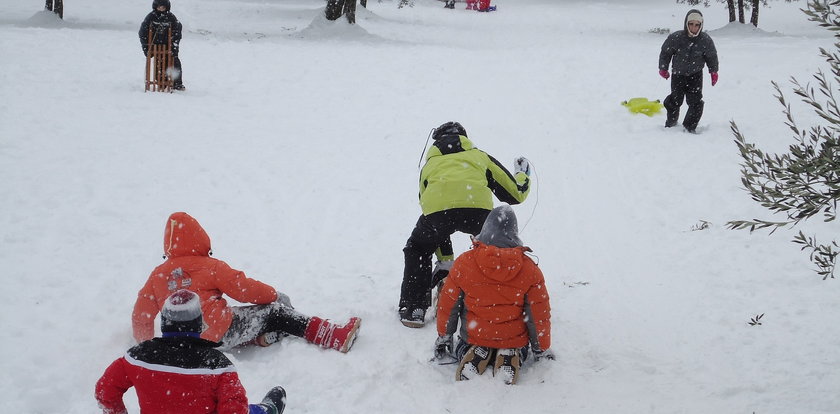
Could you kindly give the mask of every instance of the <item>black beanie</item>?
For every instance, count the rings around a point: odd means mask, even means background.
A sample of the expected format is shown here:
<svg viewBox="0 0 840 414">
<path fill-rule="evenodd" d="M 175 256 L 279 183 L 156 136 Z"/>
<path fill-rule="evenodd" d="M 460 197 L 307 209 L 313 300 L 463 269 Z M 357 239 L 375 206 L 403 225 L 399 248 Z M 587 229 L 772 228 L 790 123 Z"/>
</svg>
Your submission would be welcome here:
<svg viewBox="0 0 840 414">
<path fill-rule="evenodd" d="M 197 294 L 186 289 L 182 289 L 175 292 L 167 298 L 161 311 L 161 331 L 165 333 L 178 332 L 201 333 L 203 328 L 203 321 L 200 300 Z"/>
<path fill-rule="evenodd" d="M 167 11 L 171 11 L 171 5 L 170 0 L 153 0 L 153 10 L 155 10 L 160 6 L 165 6 Z"/>
<path fill-rule="evenodd" d="M 438 127 L 434 130 L 433 136 L 433 140 L 438 140 L 444 137 L 454 135 L 461 135 L 465 136 L 467 135 L 464 127 L 458 122 L 451 121 L 443 124 Z"/>
</svg>

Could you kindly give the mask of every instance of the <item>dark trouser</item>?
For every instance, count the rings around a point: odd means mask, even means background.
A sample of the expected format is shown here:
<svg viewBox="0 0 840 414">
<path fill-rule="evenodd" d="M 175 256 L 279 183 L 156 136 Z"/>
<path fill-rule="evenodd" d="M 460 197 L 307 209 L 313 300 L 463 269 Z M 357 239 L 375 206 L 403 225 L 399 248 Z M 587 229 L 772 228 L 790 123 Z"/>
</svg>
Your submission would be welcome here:
<svg viewBox="0 0 840 414">
<path fill-rule="evenodd" d="M 230 348 L 250 342 L 263 334 L 270 332 L 275 332 L 299 337 L 303 337 L 310 318 L 293 309 L 276 302 L 264 305 L 255 305 L 230 307 L 233 317 L 230 327 L 222 339 L 224 348 Z"/>
<path fill-rule="evenodd" d="M 432 286 L 432 256 L 439 247 L 444 250 L 452 251 L 450 236 L 457 231 L 475 235 L 479 233 L 490 210 L 475 208 L 457 208 L 430 214 L 426 216 L 420 216 L 403 250 L 405 259 L 404 275 L 401 290 L 399 307 L 420 308 L 428 308 L 430 304 L 430 293 Z"/>
<path fill-rule="evenodd" d="M 704 103 L 702 99 L 703 75 L 702 71 L 691 75 L 673 75 L 671 79 L 671 94 L 666 97 L 663 104 L 667 111 L 667 118 L 666 125 L 672 126 L 676 124 L 679 117 L 680 107 L 685 99 L 687 101 L 688 107 L 683 123 L 684 127 L 689 130 L 694 130 L 697 126 L 701 118 L 703 111 Z"/>
</svg>

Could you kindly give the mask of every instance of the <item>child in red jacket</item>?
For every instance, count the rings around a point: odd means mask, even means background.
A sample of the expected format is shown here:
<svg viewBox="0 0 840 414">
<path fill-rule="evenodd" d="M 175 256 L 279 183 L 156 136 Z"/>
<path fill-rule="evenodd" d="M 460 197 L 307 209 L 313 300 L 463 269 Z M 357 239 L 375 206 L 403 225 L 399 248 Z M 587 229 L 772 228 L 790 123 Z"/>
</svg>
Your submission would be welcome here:
<svg viewBox="0 0 840 414">
<path fill-rule="evenodd" d="M 262 346 L 269 346 L 287 335 L 301 337 L 324 348 L 347 352 L 353 344 L 362 320 L 354 316 L 344 325 L 338 325 L 317 317 L 309 317 L 298 312 L 292 307 L 288 296 L 261 282 L 247 277 L 242 271 L 233 269 L 224 262 L 211 257 L 210 239 L 198 222 L 185 212 L 172 213 L 167 221 L 164 236 L 164 252 L 166 261 L 154 269 L 137 296 L 132 317 L 134 337 L 138 342 L 150 339 L 154 336 L 154 319 L 164 304 L 165 298 L 178 289 L 187 289 L 199 295 L 206 325 L 201 333 L 202 338 L 215 342 L 221 342 L 224 349 L 252 343 Z M 223 294 L 240 302 L 255 304 L 248 306 L 228 306 Z"/>
<path fill-rule="evenodd" d="M 285 391 L 279 386 L 271 389 L 260 404 L 248 404 L 245 391 L 231 362 L 223 353 L 214 348 L 219 344 L 200 338 L 203 321 L 199 296 L 189 290 L 181 289 L 165 299 L 161 315 L 162 337 L 145 341 L 129 349 L 126 354 L 113 362 L 96 384 L 95 396 L 104 414 L 122 414 L 127 413 L 122 397 L 129 388 L 135 387 L 141 412 L 145 414 L 163 414 L 168 413 L 191 414 L 226 413 L 235 414 L 282 414 L 285 407 Z"/>
<path fill-rule="evenodd" d="M 467 380 L 481 374 L 492 364 L 494 374 L 501 374 L 507 384 L 514 384 L 517 380 L 521 363 L 529 357 L 529 347 L 537 359 L 555 359 L 549 349 L 551 342 L 550 302 L 543 275 L 538 266 L 526 253 L 532 250 L 523 246 L 519 238 L 516 218 L 511 206 L 503 205 L 491 211 L 474 242 L 473 248 L 457 258 L 440 292 L 437 314 L 437 328 L 439 337 L 436 342 L 435 356 L 439 359 L 453 358 L 460 361 L 456 373 L 456 380 Z M 460 323 L 459 342 L 453 354 L 453 336 Z"/>
</svg>

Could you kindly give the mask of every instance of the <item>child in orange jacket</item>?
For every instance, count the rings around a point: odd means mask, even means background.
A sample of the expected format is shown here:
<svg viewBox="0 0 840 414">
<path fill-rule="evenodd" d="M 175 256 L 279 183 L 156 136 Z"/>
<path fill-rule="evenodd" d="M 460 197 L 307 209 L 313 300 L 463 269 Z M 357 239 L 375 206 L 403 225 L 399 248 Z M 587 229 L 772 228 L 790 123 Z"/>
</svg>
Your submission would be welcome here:
<svg viewBox="0 0 840 414">
<path fill-rule="evenodd" d="M 511 206 L 503 205 L 492 210 L 474 241 L 473 248 L 457 258 L 440 292 L 437 314 L 438 337 L 434 356 L 439 359 L 453 358 L 460 361 L 456 373 L 456 380 L 467 380 L 483 373 L 492 362 L 494 374 L 500 373 L 507 384 L 515 384 L 521 363 L 529 357 L 529 347 L 537 359 L 555 359 L 550 349 L 551 339 L 550 303 L 543 276 L 538 266 L 526 253 L 532 250 L 523 246 L 519 238 L 516 218 Z M 454 353 L 452 336 L 460 324 L 459 343 Z"/>
<path fill-rule="evenodd" d="M 210 238 L 198 222 L 185 212 L 175 212 L 168 218 L 164 234 L 164 252 L 166 261 L 155 268 L 138 294 L 132 316 L 133 334 L 138 343 L 154 337 L 154 321 L 169 294 L 180 289 L 187 289 L 199 295 L 204 319 L 204 328 L 200 337 L 215 342 L 221 342 L 221 346 L 227 349 L 240 345 L 254 343 L 261 346 L 268 346 L 288 335 L 302 337 L 312 343 L 342 352 L 347 352 L 353 344 L 362 320 L 354 316 L 346 325 L 338 325 L 317 317 L 308 317 L 294 310 L 287 295 L 277 292 L 273 287 L 245 276 L 243 272 L 232 268 L 223 261 L 210 257 L 211 251 Z M 248 306 L 228 306 L 223 294 L 239 302 L 255 304 Z"/>
</svg>

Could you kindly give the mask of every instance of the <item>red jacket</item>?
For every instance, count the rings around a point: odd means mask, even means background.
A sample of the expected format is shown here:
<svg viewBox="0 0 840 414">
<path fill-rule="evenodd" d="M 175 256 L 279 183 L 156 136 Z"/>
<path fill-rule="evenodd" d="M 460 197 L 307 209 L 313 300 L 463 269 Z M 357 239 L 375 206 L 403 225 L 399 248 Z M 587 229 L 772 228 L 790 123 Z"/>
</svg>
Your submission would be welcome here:
<svg viewBox="0 0 840 414">
<path fill-rule="evenodd" d="M 141 414 L 167 414 L 171 413 L 186 414 L 246 414 L 249 410 L 246 393 L 230 360 L 221 352 L 213 348 L 217 344 L 198 338 L 178 337 L 174 338 L 155 338 L 133 347 L 122 357 L 114 361 L 106 370 L 96 385 L 95 396 L 105 414 L 120 414 L 127 413 L 122 397 L 125 392 L 133 386 L 137 393 Z"/>
<path fill-rule="evenodd" d="M 441 291 L 437 312 L 437 329 L 439 335 L 453 334 L 460 323 L 460 338 L 470 344 L 495 348 L 520 348 L 530 343 L 534 350 L 543 351 L 550 347 L 551 341 L 550 303 L 543 276 L 539 268 L 524 252 L 531 250 L 525 247 L 502 248 L 475 241 L 472 249 L 464 253 L 456 259 Z"/>
<path fill-rule="evenodd" d="M 197 221 L 186 213 L 178 212 L 171 215 L 168 220 L 164 236 L 164 250 L 167 260 L 153 270 L 145 284 L 138 293 L 132 316 L 133 334 L 138 343 L 154 337 L 154 322 L 167 297 L 177 289 L 189 289 L 199 295 L 205 324 L 201 337 L 216 342 L 220 341 L 231 325 L 232 315 L 223 294 L 243 303 L 267 304 L 277 300 L 277 294 L 274 288 L 256 280 L 247 278 L 243 272 L 231 268 L 223 261 L 209 257 L 211 249 L 209 237 Z"/>
</svg>

